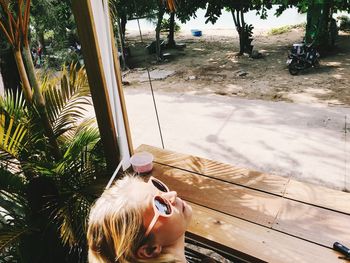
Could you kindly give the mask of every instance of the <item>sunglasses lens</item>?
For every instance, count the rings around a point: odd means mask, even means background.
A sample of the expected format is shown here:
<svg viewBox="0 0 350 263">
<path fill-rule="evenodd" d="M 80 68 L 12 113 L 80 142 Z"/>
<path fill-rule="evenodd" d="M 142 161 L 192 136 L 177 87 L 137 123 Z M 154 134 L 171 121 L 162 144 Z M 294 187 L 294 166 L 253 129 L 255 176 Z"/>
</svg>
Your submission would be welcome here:
<svg viewBox="0 0 350 263">
<path fill-rule="evenodd" d="M 152 182 L 155 187 L 159 190 L 163 192 L 168 192 L 168 190 L 166 186 L 162 183 L 159 181 L 152 179 Z"/>
<path fill-rule="evenodd" d="M 157 209 L 160 214 L 165 215 L 169 215 L 171 212 L 171 208 L 163 199 L 159 197 L 155 197 L 155 198 L 154 202 Z"/>
</svg>

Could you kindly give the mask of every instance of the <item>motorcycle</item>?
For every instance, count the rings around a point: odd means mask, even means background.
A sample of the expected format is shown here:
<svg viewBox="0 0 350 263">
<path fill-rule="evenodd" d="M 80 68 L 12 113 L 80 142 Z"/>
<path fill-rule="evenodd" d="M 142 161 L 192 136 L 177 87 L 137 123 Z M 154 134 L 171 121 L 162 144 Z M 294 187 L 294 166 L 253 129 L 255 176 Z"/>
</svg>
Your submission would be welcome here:
<svg viewBox="0 0 350 263">
<path fill-rule="evenodd" d="M 291 75 L 296 75 L 302 70 L 312 67 L 318 68 L 320 66 L 319 61 L 320 54 L 317 51 L 313 44 L 307 45 L 303 43 L 299 43 L 301 44 L 293 44 L 293 46 L 289 55 L 288 56 L 287 63 L 289 71 Z"/>
</svg>

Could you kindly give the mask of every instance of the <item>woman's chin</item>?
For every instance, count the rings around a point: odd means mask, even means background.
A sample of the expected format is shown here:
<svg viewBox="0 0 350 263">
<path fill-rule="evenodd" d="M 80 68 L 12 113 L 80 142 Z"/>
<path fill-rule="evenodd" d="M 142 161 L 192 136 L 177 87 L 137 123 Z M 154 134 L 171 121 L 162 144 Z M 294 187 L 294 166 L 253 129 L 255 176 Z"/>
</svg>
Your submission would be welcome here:
<svg viewBox="0 0 350 263">
<path fill-rule="evenodd" d="M 183 211 L 186 218 L 188 222 L 191 220 L 192 216 L 192 207 L 184 201 L 183 200 L 184 204 L 184 211 Z"/>
</svg>

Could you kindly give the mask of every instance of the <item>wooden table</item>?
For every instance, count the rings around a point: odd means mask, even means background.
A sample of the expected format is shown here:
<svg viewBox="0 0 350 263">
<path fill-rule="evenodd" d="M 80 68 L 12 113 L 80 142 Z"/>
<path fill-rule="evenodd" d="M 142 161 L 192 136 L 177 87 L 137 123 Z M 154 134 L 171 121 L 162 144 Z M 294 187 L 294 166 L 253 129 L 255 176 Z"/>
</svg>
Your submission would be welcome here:
<svg viewBox="0 0 350 263">
<path fill-rule="evenodd" d="M 350 194 L 310 184 L 303 183 L 289 178 L 252 171 L 193 156 L 173 152 L 142 144 L 136 151 L 147 151 L 152 153 L 155 158 L 152 175 L 166 183 L 170 189 L 177 191 L 180 197 L 192 205 L 193 209 L 193 219 L 188 231 L 188 235 L 245 261 L 253 262 L 345 262 L 337 257 L 342 255 L 332 249 L 333 242 L 338 241 L 350 247 Z"/>
</svg>

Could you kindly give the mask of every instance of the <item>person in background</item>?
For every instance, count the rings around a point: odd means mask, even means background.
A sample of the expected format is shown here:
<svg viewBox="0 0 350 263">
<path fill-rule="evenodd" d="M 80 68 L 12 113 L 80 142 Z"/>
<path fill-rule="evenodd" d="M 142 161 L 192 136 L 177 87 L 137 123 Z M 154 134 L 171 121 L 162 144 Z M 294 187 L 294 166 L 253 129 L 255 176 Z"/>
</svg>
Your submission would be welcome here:
<svg viewBox="0 0 350 263">
<path fill-rule="evenodd" d="M 42 46 L 43 45 L 39 44 L 37 51 L 38 58 L 37 63 L 37 64 L 40 68 L 42 61 Z"/>
<path fill-rule="evenodd" d="M 32 47 L 31 54 L 32 54 L 32 58 L 34 66 L 35 68 L 37 63 L 38 57 L 37 49 L 34 47 Z"/>
<path fill-rule="evenodd" d="M 124 178 L 117 181 L 115 185 L 105 191 L 97 200 L 91 209 L 88 224 L 88 229 L 87 236 L 89 251 L 89 263 L 109 263 L 116 262 L 123 263 L 130 262 L 134 263 L 143 262 L 150 262 L 154 263 L 161 262 L 178 262 L 185 263 L 185 232 L 188 226 L 192 216 L 192 208 L 184 201 L 180 199 L 175 191 L 169 191 L 168 187 L 160 181 L 151 177 L 147 184 L 138 178 L 130 176 L 125 176 Z"/>
</svg>

